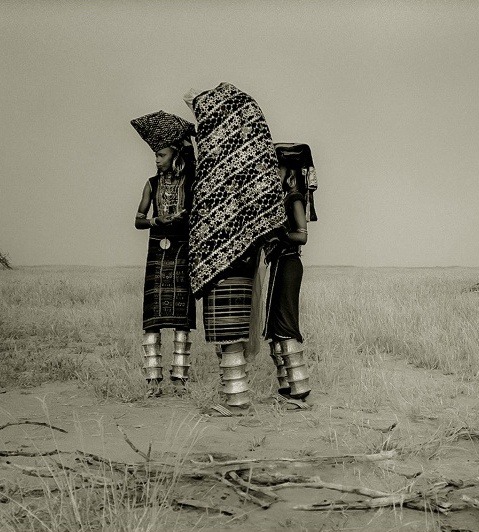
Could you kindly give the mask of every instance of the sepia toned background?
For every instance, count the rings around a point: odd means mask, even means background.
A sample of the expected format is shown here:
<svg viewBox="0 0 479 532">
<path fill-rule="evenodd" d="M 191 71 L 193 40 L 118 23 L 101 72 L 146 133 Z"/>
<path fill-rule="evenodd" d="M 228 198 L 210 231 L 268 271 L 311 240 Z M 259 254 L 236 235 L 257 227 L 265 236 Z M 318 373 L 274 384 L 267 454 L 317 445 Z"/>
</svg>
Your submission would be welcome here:
<svg viewBox="0 0 479 532">
<path fill-rule="evenodd" d="M 321 183 L 316 197 L 319 222 L 310 226 L 310 242 L 304 250 L 304 264 L 376 266 L 477 266 L 479 259 L 477 242 L 479 182 L 479 36 L 479 3 L 474 1 L 367 1 L 353 2 L 281 0 L 201 1 L 0 1 L 0 112 L 2 131 L 0 150 L 0 248 L 17 265 L 57 264 L 132 265 L 144 263 L 147 233 L 134 230 L 133 219 L 145 180 L 156 172 L 153 154 L 128 123 L 132 118 L 161 109 L 194 120 L 181 96 L 192 87 L 204 90 L 226 80 L 252 95 L 263 109 L 275 141 L 310 143 Z"/>
</svg>

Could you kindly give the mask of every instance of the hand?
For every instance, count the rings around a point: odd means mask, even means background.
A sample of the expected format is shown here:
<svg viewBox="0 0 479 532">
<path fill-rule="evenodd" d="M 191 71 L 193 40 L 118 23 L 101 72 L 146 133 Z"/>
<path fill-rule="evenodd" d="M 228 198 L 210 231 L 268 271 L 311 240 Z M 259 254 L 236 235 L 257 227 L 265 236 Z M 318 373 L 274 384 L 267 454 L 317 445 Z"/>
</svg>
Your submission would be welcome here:
<svg viewBox="0 0 479 532">
<path fill-rule="evenodd" d="M 288 228 L 286 226 L 282 225 L 278 230 L 278 234 L 277 235 L 281 243 L 289 245 L 291 244 L 291 240 L 290 240 L 288 232 Z"/>
<path fill-rule="evenodd" d="M 181 219 L 186 215 L 186 211 L 184 208 L 183 210 L 174 214 L 164 214 L 160 215 L 157 219 L 162 223 L 167 224 Z"/>
<path fill-rule="evenodd" d="M 172 215 L 171 216 L 171 220 L 178 220 L 184 218 L 187 213 L 186 209 L 183 209 L 183 210 L 176 213 Z"/>
<path fill-rule="evenodd" d="M 158 222 L 164 224 L 170 223 L 172 220 L 172 215 L 164 214 L 162 214 L 155 218 L 155 220 Z"/>
</svg>

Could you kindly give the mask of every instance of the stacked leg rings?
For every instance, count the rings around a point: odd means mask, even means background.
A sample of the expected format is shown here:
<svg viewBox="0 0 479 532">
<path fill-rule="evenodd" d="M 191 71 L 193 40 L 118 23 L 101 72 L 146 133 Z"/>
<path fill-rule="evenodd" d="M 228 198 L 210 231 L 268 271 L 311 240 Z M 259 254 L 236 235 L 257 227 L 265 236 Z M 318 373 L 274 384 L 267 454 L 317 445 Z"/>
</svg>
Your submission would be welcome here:
<svg viewBox="0 0 479 532">
<path fill-rule="evenodd" d="M 282 351 L 280 342 L 274 341 L 270 343 L 270 355 L 274 363 L 277 370 L 277 377 L 279 388 L 278 393 L 285 396 L 290 395 L 291 391 L 289 383 L 287 378 L 287 374 L 282 355 Z"/>
<path fill-rule="evenodd" d="M 190 362 L 191 342 L 189 340 L 189 332 L 175 330 L 174 343 L 174 350 L 171 373 L 171 380 L 175 381 L 177 380 L 184 384 L 185 384 L 189 377 L 188 376 L 189 369 L 191 365 Z"/>
<path fill-rule="evenodd" d="M 144 360 L 143 373 L 147 382 L 150 387 L 150 394 L 155 395 L 160 395 L 161 391 L 159 387 L 160 383 L 163 379 L 162 366 L 161 343 L 161 333 L 144 333 L 142 345 Z"/>
<path fill-rule="evenodd" d="M 222 346 L 220 368 L 222 371 L 223 392 L 227 395 L 226 405 L 245 408 L 250 404 L 249 390 L 247 381 L 246 368 L 246 361 L 244 355 L 243 343 L 240 342 L 226 346 Z"/>
<path fill-rule="evenodd" d="M 291 398 L 296 399 L 303 399 L 307 397 L 311 390 L 307 368 L 304 359 L 302 347 L 301 343 L 294 339 L 280 341 L 281 347 L 281 352 L 287 376 L 287 380 L 291 389 L 290 394 Z"/>
</svg>

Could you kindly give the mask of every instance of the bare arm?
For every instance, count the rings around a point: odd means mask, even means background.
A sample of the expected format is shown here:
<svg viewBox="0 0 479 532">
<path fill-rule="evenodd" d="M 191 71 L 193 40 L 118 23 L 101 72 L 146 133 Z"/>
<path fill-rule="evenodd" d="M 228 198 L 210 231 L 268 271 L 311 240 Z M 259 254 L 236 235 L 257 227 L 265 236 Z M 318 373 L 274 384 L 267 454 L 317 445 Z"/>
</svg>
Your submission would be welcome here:
<svg viewBox="0 0 479 532">
<path fill-rule="evenodd" d="M 138 229 L 149 229 L 153 225 L 155 225 L 155 218 L 149 219 L 148 220 L 147 215 L 151 205 L 151 190 L 150 183 L 147 181 L 144 187 L 141 200 L 138 209 L 135 219 L 135 227 Z"/>
<path fill-rule="evenodd" d="M 289 242 L 300 245 L 305 245 L 307 242 L 307 225 L 305 212 L 303 204 L 300 200 L 296 200 L 293 204 L 293 211 L 295 222 L 296 228 L 288 233 Z"/>
</svg>

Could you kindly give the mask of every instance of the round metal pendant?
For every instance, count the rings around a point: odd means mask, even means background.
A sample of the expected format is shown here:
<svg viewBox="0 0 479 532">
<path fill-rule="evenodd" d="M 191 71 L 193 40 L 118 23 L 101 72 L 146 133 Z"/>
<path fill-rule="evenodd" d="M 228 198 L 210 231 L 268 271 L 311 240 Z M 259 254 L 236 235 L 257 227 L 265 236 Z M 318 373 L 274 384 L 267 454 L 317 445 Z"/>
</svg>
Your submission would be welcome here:
<svg viewBox="0 0 479 532">
<path fill-rule="evenodd" d="M 165 250 L 170 248 L 171 244 L 171 243 L 167 238 L 163 238 L 160 242 L 159 244 L 161 249 Z"/>
</svg>

